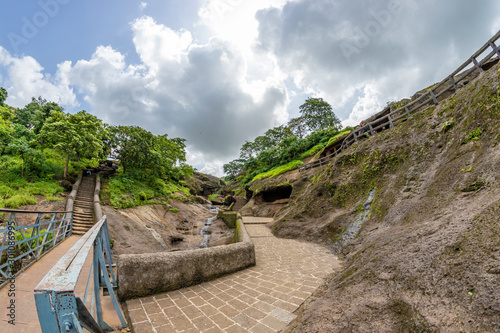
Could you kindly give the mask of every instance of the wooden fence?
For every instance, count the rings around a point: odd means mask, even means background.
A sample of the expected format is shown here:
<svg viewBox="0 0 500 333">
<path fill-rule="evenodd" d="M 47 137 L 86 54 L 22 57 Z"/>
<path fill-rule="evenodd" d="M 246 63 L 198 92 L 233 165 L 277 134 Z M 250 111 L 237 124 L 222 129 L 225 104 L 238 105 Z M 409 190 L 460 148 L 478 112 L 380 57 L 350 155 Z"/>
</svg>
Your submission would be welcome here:
<svg viewBox="0 0 500 333">
<path fill-rule="evenodd" d="M 367 133 L 373 135 L 378 131 L 390 128 L 394 128 L 394 123 L 400 119 L 406 117 L 410 117 L 412 113 L 419 111 L 421 108 L 432 103 L 437 105 L 439 100 L 446 98 L 445 94 L 450 92 L 455 93 L 461 86 L 465 85 L 465 81 L 472 75 L 476 73 L 480 74 L 484 71 L 483 66 L 491 59 L 496 56 L 500 59 L 500 45 L 497 45 L 500 35 L 500 29 L 496 34 L 465 62 L 452 73 L 443 80 L 430 88 L 427 92 L 408 104 L 401 107 L 368 123 L 362 127 L 357 128 L 350 133 L 343 141 L 341 147 L 331 154 L 315 161 L 298 167 L 299 171 L 305 170 L 326 164 L 337 155 L 346 149 L 361 138 Z"/>
</svg>

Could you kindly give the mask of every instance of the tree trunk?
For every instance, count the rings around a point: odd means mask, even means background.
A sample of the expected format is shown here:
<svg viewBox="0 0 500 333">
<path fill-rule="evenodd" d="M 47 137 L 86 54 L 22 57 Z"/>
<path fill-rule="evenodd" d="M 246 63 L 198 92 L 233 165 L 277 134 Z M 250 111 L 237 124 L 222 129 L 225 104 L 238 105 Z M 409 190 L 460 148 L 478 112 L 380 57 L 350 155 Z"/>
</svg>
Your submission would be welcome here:
<svg viewBox="0 0 500 333">
<path fill-rule="evenodd" d="M 66 178 L 69 164 L 70 158 L 70 154 L 68 154 L 66 162 L 64 171 L 63 178 Z"/>
<path fill-rule="evenodd" d="M 23 179 L 24 175 L 25 162 L 24 159 L 24 154 L 21 154 L 22 160 L 21 176 Z"/>
</svg>

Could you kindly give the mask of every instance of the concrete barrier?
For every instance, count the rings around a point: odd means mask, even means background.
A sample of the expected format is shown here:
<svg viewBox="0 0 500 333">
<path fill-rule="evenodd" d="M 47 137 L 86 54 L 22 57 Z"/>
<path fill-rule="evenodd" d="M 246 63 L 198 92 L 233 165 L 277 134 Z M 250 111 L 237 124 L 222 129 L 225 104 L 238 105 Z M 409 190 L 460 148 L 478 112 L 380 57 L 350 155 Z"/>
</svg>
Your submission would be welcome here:
<svg viewBox="0 0 500 333">
<path fill-rule="evenodd" d="M 255 252 L 254 245 L 247 232 L 240 216 L 237 222 L 237 237 L 239 242 L 232 244 L 188 251 L 168 252 L 145 254 L 125 254 L 118 257 L 117 269 L 118 281 L 118 294 L 121 301 L 137 297 L 142 297 L 179 289 L 212 280 L 223 275 L 235 272 L 251 266 L 255 265 Z"/>
<path fill-rule="evenodd" d="M 83 175 L 83 171 L 80 171 L 76 181 L 74 185 L 73 183 L 72 190 L 69 195 L 66 202 L 65 211 L 73 211 L 74 201 L 76 197 L 78 190 L 79 187 L 81 183 Z M 70 216 L 66 215 L 69 214 L 68 212 L 67 214 L 65 214 L 64 218 L 68 218 Z"/>
<path fill-rule="evenodd" d="M 93 203 L 94 207 L 94 212 L 95 220 L 96 222 L 100 220 L 103 216 L 102 209 L 100 203 L 100 189 L 101 185 L 100 176 L 98 173 L 96 176 L 96 183 L 94 193 Z"/>
</svg>

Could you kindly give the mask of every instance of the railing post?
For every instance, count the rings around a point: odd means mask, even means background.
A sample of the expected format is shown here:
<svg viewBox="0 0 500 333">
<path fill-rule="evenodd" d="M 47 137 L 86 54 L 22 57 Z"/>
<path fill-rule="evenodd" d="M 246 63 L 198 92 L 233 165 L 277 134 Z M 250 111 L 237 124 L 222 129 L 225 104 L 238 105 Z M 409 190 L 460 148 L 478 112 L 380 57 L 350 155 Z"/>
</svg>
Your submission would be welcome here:
<svg viewBox="0 0 500 333">
<path fill-rule="evenodd" d="M 403 107 L 405 108 L 405 112 L 408 116 L 410 119 L 411 115 L 407 106 Z"/>
<path fill-rule="evenodd" d="M 492 41 L 489 43 L 490 45 L 496 53 L 499 58 L 500 58 L 500 47 L 497 47 L 495 43 L 495 42 Z"/>
<path fill-rule="evenodd" d="M 438 105 L 438 102 L 435 94 L 433 90 L 431 88 L 430 93 L 431 97 L 435 105 Z"/>
<path fill-rule="evenodd" d="M 452 85 L 455 90 L 458 90 L 456 83 L 456 82 L 453 76 L 450 76 L 449 78 L 449 82 L 450 81 Z"/>
<path fill-rule="evenodd" d="M 474 64 L 474 66 L 478 69 L 480 73 L 484 72 L 484 71 L 479 64 L 476 58 L 474 57 L 471 58 L 471 59 Z"/>
<path fill-rule="evenodd" d="M 394 129 L 394 125 L 390 116 L 391 115 L 388 115 L 388 119 L 390 124 L 391 129 Z"/>
</svg>

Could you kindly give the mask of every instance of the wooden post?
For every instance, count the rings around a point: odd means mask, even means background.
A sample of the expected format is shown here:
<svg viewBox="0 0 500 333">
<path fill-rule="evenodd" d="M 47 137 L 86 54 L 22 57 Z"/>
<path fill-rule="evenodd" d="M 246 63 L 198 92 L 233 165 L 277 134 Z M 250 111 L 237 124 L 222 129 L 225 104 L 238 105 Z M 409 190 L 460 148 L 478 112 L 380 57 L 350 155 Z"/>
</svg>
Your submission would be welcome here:
<svg viewBox="0 0 500 333">
<path fill-rule="evenodd" d="M 454 89 L 457 90 L 458 90 L 457 87 L 456 82 L 453 76 L 450 76 L 449 79 L 451 83 L 452 84 Z"/>
<path fill-rule="evenodd" d="M 374 134 L 373 133 L 373 128 L 371 124 L 368 125 L 370 129 L 370 133 L 373 137 Z"/>
<path fill-rule="evenodd" d="M 499 58 L 500 58 L 500 47 L 497 47 L 495 43 L 493 41 L 489 43 L 490 45 L 496 53 Z"/>
<path fill-rule="evenodd" d="M 357 135 L 355 130 L 353 133 L 353 135 L 356 142 L 358 141 Z"/>
<path fill-rule="evenodd" d="M 484 72 L 482 68 L 480 67 L 478 61 L 474 58 L 476 57 L 472 57 L 471 59 L 475 66 L 479 71 L 480 73 Z"/>
<path fill-rule="evenodd" d="M 430 93 L 431 97 L 435 105 L 436 105 L 438 104 L 436 96 L 431 88 Z"/>
<path fill-rule="evenodd" d="M 391 129 L 394 129 L 394 125 L 390 116 L 391 115 L 388 115 L 388 119 L 390 124 Z"/>
<path fill-rule="evenodd" d="M 411 115 L 407 106 L 403 107 L 405 108 L 405 111 L 409 118 L 411 117 Z"/>
</svg>

